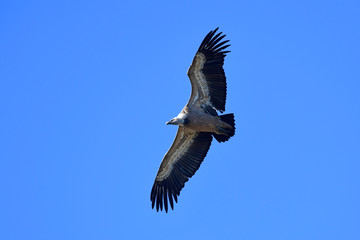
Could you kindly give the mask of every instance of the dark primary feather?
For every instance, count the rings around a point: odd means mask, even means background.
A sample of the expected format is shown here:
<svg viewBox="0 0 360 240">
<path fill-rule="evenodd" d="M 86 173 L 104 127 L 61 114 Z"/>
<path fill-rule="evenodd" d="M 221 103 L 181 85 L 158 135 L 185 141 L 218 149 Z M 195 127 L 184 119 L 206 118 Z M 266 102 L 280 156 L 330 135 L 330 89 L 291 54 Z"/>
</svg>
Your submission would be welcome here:
<svg viewBox="0 0 360 240">
<path fill-rule="evenodd" d="M 184 186 L 188 179 L 192 177 L 197 170 L 204 159 L 210 147 L 212 139 L 211 133 L 199 132 L 193 142 L 187 150 L 178 160 L 174 165 L 172 170 L 169 176 L 161 181 L 155 180 L 154 184 L 152 188 L 150 198 L 152 202 L 152 208 L 156 206 L 156 210 L 163 210 L 164 206 L 166 213 L 168 210 L 168 202 L 170 203 L 170 207 L 173 209 L 174 206 L 173 199 L 177 202 L 177 196 L 179 196 L 181 190 Z"/>
<path fill-rule="evenodd" d="M 215 108 L 221 112 L 225 111 L 226 96 L 227 88 L 226 79 L 223 67 L 225 55 L 231 51 L 222 51 L 231 45 L 224 45 L 230 40 L 220 41 L 227 35 L 220 35 L 223 33 L 221 32 L 215 35 L 218 29 L 217 27 L 215 30 L 209 32 L 202 42 L 197 52 L 204 54 L 206 60 L 202 70 L 207 82 L 209 90 L 210 100 L 212 104 Z"/>
</svg>

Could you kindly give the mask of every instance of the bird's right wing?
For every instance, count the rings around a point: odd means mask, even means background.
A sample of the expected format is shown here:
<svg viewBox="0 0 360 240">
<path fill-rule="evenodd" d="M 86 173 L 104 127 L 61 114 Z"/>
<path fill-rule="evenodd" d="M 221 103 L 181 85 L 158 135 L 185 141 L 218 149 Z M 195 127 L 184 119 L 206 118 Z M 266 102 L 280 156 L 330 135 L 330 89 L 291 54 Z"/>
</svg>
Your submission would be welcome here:
<svg viewBox="0 0 360 240">
<path fill-rule="evenodd" d="M 151 193 L 152 208 L 156 205 L 157 212 L 159 208 L 162 210 L 164 205 L 166 213 L 168 209 L 168 199 L 173 210 L 173 197 L 176 202 L 181 190 L 190 177 L 192 177 L 199 167 L 206 155 L 210 147 L 212 139 L 211 133 L 199 132 L 187 129 L 181 126 L 180 125 L 175 139 L 171 147 L 164 157 L 157 174 Z"/>
</svg>

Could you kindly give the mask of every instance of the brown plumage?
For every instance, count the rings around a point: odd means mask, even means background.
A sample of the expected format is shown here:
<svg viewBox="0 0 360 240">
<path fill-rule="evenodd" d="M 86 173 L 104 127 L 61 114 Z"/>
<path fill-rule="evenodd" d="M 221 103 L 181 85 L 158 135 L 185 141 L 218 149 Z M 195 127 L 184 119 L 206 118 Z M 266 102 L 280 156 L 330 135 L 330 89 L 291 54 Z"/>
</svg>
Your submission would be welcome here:
<svg viewBox="0 0 360 240">
<path fill-rule="evenodd" d="M 173 201 L 177 202 L 177 198 L 188 179 L 192 177 L 197 170 L 204 159 L 210 147 L 213 137 L 219 142 L 225 142 L 235 134 L 235 123 L 233 113 L 219 116 L 217 111 L 221 112 L 225 111 L 226 95 L 226 91 L 227 87 L 225 74 L 223 69 L 224 59 L 226 55 L 229 51 L 224 51 L 229 45 L 224 45 L 230 40 L 221 41 L 225 36 L 221 32 L 215 35 L 218 28 L 208 33 L 202 42 L 187 73 L 191 82 L 192 90 L 190 98 L 188 102 L 178 116 L 170 120 L 167 124 L 179 125 L 178 131 L 174 141 L 168 152 L 166 153 L 156 176 L 150 197 L 153 209 L 156 204 L 156 210 L 163 210 L 168 211 L 168 201 L 173 210 L 174 205 Z"/>
</svg>

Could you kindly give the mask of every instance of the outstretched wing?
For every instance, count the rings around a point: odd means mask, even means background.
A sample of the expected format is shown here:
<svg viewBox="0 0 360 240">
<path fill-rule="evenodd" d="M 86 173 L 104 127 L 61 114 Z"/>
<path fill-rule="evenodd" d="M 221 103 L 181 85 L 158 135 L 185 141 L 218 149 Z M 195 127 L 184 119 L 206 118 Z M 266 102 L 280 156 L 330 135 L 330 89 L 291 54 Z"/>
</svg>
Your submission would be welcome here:
<svg viewBox="0 0 360 240">
<path fill-rule="evenodd" d="M 174 204 L 173 199 L 177 202 L 177 196 L 179 196 L 181 191 L 188 179 L 192 177 L 199 167 L 206 155 L 210 147 L 212 139 L 212 135 L 210 133 L 198 132 L 179 126 L 177 134 L 171 147 L 164 157 L 159 169 L 152 189 L 150 198 L 152 202 L 152 208 L 156 205 L 156 210 L 163 209 L 163 205 L 167 213 L 168 209 L 168 200 L 172 209 Z"/>
<path fill-rule="evenodd" d="M 222 32 L 215 35 L 218 29 L 217 27 L 215 30 L 208 33 L 202 42 L 199 48 L 187 73 L 190 79 L 192 87 L 192 92 L 188 104 L 191 105 L 200 100 L 200 104 L 209 105 L 221 112 L 225 111 L 226 95 L 226 91 L 227 87 L 226 83 L 226 79 L 223 67 L 225 55 L 230 51 L 223 51 L 231 45 L 224 45 L 230 40 L 220 41 L 227 35 L 222 35 Z"/>
</svg>

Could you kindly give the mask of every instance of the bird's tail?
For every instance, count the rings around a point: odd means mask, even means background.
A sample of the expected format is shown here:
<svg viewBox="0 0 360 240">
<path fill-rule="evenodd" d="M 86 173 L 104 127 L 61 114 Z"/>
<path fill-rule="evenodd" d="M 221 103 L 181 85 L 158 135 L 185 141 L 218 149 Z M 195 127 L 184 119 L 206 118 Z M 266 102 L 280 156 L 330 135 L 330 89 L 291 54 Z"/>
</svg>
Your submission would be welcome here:
<svg viewBox="0 0 360 240">
<path fill-rule="evenodd" d="M 234 115 L 232 112 L 231 114 L 227 114 L 220 116 L 219 116 L 222 121 L 232 126 L 232 128 L 230 129 L 223 129 L 226 134 L 226 135 L 213 134 L 214 138 L 219 142 L 224 142 L 230 139 L 230 137 L 234 136 L 235 134 L 235 122 Z"/>
</svg>

